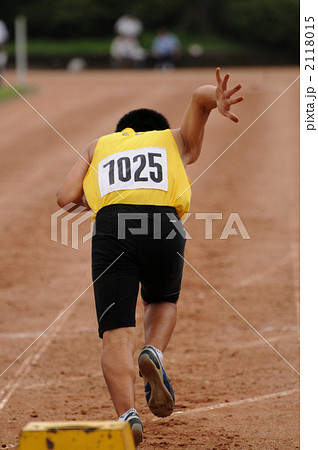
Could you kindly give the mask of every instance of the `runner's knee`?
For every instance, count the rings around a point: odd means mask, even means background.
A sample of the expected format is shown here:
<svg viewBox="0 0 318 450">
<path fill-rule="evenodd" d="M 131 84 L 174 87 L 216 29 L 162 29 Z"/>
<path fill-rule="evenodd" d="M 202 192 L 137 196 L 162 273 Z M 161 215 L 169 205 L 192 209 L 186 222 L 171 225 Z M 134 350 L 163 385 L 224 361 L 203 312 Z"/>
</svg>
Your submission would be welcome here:
<svg viewBox="0 0 318 450">
<path fill-rule="evenodd" d="M 124 328 L 119 328 L 111 330 L 105 331 L 103 334 L 103 347 L 105 351 L 107 348 L 116 347 L 126 347 L 130 349 L 134 350 L 135 344 L 135 327 L 122 327 Z"/>
</svg>

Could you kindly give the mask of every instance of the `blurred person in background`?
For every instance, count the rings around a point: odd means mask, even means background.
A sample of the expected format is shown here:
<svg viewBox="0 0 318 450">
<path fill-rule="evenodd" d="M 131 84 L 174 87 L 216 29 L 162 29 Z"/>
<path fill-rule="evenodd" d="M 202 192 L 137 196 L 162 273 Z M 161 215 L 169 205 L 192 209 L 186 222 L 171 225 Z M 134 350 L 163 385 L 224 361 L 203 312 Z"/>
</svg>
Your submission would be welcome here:
<svg viewBox="0 0 318 450">
<path fill-rule="evenodd" d="M 5 24 L 1 19 L 0 21 L 0 75 L 2 75 L 5 68 L 7 62 L 8 56 L 6 49 L 6 44 L 8 40 L 9 36 L 9 33 L 7 28 Z M 2 78 L 0 78 L 0 86 L 2 83 Z"/>
<path fill-rule="evenodd" d="M 138 67 L 142 66 L 146 56 L 146 51 L 142 48 L 138 39 L 143 30 L 143 23 L 132 13 L 127 13 L 119 18 L 115 23 L 114 30 L 117 35 L 111 43 L 110 51 L 112 62 L 112 67 L 117 68 L 121 68 Z"/>
<path fill-rule="evenodd" d="M 157 35 L 154 39 L 152 44 L 152 48 L 151 52 L 156 61 L 155 68 L 166 69 L 174 69 L 176 60 L 180 57 L 181 53 L 181 47 L 180 42 L 177 36 L 173 33 L 169 31 L 167 27 L 162 27 L 157 30 Z"/>
</svg>

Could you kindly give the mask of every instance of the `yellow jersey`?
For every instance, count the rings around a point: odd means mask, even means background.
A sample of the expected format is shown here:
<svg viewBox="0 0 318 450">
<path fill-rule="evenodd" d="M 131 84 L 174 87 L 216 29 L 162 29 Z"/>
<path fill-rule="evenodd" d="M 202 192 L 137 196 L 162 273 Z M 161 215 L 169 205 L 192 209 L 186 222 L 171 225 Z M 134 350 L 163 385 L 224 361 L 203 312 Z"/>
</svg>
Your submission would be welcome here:
<svg viewBox="0 0 318 450">
<path fill-rule="evenodd" d="M 171 206 L 175 208 L 180 218 L 189 211 L 191 192 L 190 184 L 175 141 L 170 129 L 159 131 L 137 132 L 130 128 L 126 128 L 122 131 L 104 136 L 98 140 L 90 166 L 83 181 L 83 189 L 88 204 L 94 212 L 92 219 L 94 220 L 97 212 L 105 206 L 113 204 L 125 204 Z"/>
</svg>

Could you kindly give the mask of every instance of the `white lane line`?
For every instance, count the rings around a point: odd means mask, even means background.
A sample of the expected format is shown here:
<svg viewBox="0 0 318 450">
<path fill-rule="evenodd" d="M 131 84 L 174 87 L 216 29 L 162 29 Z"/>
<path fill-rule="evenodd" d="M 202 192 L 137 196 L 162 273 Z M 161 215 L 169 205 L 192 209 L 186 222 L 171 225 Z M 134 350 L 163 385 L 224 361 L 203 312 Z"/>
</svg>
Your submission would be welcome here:
<svg viewBox="0 0 318 450">
<path fill-rule="evenodd" d="M 60 330 L 66 319 L 67 319 L 70 312 L 68 311 L 60 320 L 58 324 L 54 329 L 52 328 L 44 335 L 43 339 L 42 344 L 39 349 L 35 354 L 30 354 L 21 365 L 15 373 L 2 391 L 3 395 L 0 402 L 0 411 L 4 408 L 9 399 L 20 385 L 32 368 L 33 365 L 38 361 L 41 356 L 47 349 L 53 340 Z"/>
<path fill-rule="evenodd" d="M 268 276 L 276 272 L 277 269 L 285 265 L 292 260 L 292 256 L 291 252 L 288 252 L 276 265 L 269 268 L 258 274 L 254 274 L 254 275 L 242 280 L 240 280 L 236 287 L 241 288 L 253 284 L 257 282 L 262 281 Z"/>
<path fill-rule="evenodd" d="M 184 262 L 188 264 L 197 275 L 222 299 L 240 318 L 262 339 L 292 370 L 300 376 L 300 373 L 277 349 L 273 347 L 263 335 L 244 317 L 222 294 L 187 260 L 178 252 L 176 253 L 182 258 Z"/>
<path fill-rule="evenodd" d="M 58 380 L 54 380 L 29 384 L 25 384 L 22 389 L 36 389 L 44 387 L 48 387 L 52 385 L 59 387 L 68 386 L 70 382 L 73 382 L 85 380 L 85 381 L 89 380 L 93 378 L 102 378 L 102 372 L 97 374 L 95 374 L 82 376 L 72 377 L 68 377 L 63 380 L 64 379 Z"/>
<path fill-rule="evenodd" d="M 262 346 L 264 345 L 263 341 L 258 340 L 256 341 L 249 342 L 245 343 L 231 344 L 228 346 L 235 349 L 241 349 L 253 347 Z M 297 333 L 296 331 L 288 334 L 289 335 L 285 335 L 275 336 L 267 338 L 268 343 L 269 342 L 279 342 L 282 340 L 286 340 L 291 338 L 295 339 L 295 338 L 299 340 L 298 337 L 299 333 L 297 329 Z M 296 336 L 294 335 L 297 334 Z"/>
<path fill-rule="evenodd" d="M 7 339 L 22 339 L 30 337 L 39 337 L 43 331 L 41 330 L 42 331 L 32 332 L 18 332 L 14 333 L 4 332 L 0 333 L 0 338 Z M 63 337 L 70 337 L 75 335 L 73 334 L 90 333 L 96 333 L 97 335 L 97 329 L 95 328 L 80 328 L 78 329 L 71 332 L 73 333 L 63 333 Z"/>
<path fill-rule="evenodd" d="M 0 338 L 4 338 L 15 339 L 33 337 L 37 337 L 42 333 L 40 332 L 22 332 L 12 333 L 8 333 L 2 332 L 4 333 L 0 333 Z"/>
<path fill-rule="evenodd" d="M 291 234 L 290 244 L 292 256 L 292 268 L 294 289 L 293 294 L 294 292 L 294 298 L 295 306 L 297 317 L 297 324 L 300 320 L 300 255 L 299 242 L 295 241 L 294 234 L 296 229 L 296 233 L 299 233 L 299 225 L 297 221 L 291 213 L 290 215 L 290 219 L 288 223 L 290 228 L 290 236 Z"/>
<path fill-rule="evenodd" d="M 66 315 L 66 311 L 67 313 L 73 305 L 74 304 L 83 296 L 90 287 L 94 285 L 94 283 L 98 281 L 115 262 L 126 252 L 122 252 L 97 278 L 77 297 L 74 301 L 65 308 L 63 310 L 40 335 L 8 366 L 0 375 L 0 377 L 10 369 L 24 354 L 26 352 L 49 330 L 51 329 L 51 328 L 61 317 Z"/>
<path fill-rule="evenodd" d="M 25 378 L 25 376 L 31 369 L 32 365 L 36 363 L 44 352 L 45 352 L 52 341 L 58 333 L 71 312 L 71 306 L 80 298 L 124 253 L 123 251 L 88 287 L 69 305 L 58 316 L 42 333 L 42 334 L 33 341 L 2 373 L 1 376 L 20 359 L 20 357 L 44 335 L 43 342 L 38 351 L 33 356 L 31 355 L 24 361 L 1 393 L 2 395 L 4 391 L 4 396 L 0 397 L 0 411 L 3 409 L 7 402 L 15 391 L 20 385 L 21 381 Z M 59 321 L 57 325 L 55 324 Z"/>
<path fill-rule="evenodd" d="M 254 403 L 259 401 L 273 399 L 288 396 L 293 394 L 299 392 L 299 389 L 292 389 L 288 390 L 269 394 L 267 394 L 260 396 L 243 399 L 230 402 L 224 402 L 216 404 L 198 408 L 181 411 L 177 411 L 171 414 L 171 416 L 187 415 L 192 414 L 213 410 L 237 406 L 244 404 Z M 159 418 L 154 418 L 153 421 L 161 420 Z"/>
</svg>

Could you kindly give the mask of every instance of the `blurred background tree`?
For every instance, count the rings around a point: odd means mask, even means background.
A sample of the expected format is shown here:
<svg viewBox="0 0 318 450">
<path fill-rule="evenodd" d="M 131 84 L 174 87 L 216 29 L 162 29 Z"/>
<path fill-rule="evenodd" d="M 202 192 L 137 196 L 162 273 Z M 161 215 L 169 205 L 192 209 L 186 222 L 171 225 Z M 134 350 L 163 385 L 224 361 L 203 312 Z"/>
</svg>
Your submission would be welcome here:
<svg viewBox="0 0 318 450">
<path fill-rule="evenodd" d="M 218 43 L 227 40 L 246 49 L 250 46 L 257 47 L 270 51 L 279 50 L 298 55 L 299 51 L 299 0 L 224 0 L 220 1 L 212 0 L 176 0 L 172 1 L 162 0 L 139 0 L 134 2 L 122 0 L 1 0 L 0 18 L 5 21 L 10 31 L 12 40 L 14 34 L 13 30 L 14 18 L 19 14 L 25 14 L 28 19 L 28 32 L 30 40 L 50 40 L 111 39 L 114 35 L 114 24 L 118 17 L 129 11 L 134 13 L 143 21 L 145 40 L 142 44 L 147 47 L 159 26 L 166 26 L 179 35 L 181 42 L 184 47 L 189 44 L 190 39 L 195 40 L 199 37 L 203 38 L 201 42 L 214 42 L 214 48 L 219 48 Z"/>
<path fill-rule="evenodd" d="M 218 11 L 219 15 L 217 24 L 227 30 L 230 35 L 246 42 L 252 41 L 269 46 L 278 46 L 285 49 L 298 49 L 299 45 L 299 0 L 227 0 L 222 2 L 222 6 Z"/>
</svg>

